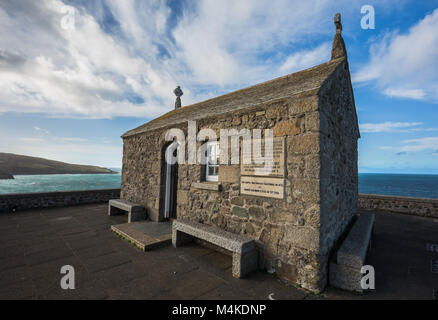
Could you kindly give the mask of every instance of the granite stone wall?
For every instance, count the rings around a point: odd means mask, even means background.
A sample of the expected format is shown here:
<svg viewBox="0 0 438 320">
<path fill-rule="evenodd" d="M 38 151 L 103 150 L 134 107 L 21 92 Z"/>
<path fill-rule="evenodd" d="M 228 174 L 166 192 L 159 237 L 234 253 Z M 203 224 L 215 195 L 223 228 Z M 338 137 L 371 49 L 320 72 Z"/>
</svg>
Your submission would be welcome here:
<svg viewBox="0 0 438 320">
<path fill-rule="evenodd" d="M 376 212 L 381 211 L 407 214 L 425 217 L 438 218 L 438 199 L 392 196 L 379 195 L 363 194 L 359 194 L 358 201 L 358 206 L 359 210 Z"/>
<path fill-rule="evenodd" d="M 304 95 L 259 105 L 231 114 L 213 118 L 206 118 L 197 122 L 198 129 L 207 128 L 215 130 L 218 136 L 221 128 L 250 129 L 273 129 L 275 136 L 286 136 L 287 163 L 286 188 L 284 200 L 244 195 L 240 195 L 240 165 L 220 165 L 219 170 L 219 183 L 203 182 L 203 167 L 199 165 L 180 164 L 178 171 L 177 217 L 217 226 L 231 232 L 248 234 L 257 241 L 261 252 L 260 267 L 275 270 L 280 277 L 310 289 L 316 289 L 318 280 L 319 198 L 319 132 L 317 118 L 318 103 L 317 90 Z M 164 129 L 146 133 L 124 139 L 124 151 L 121 198 L 141 204 L 147 207 L 150 217 L 155 220 L 161 220 L 163 215 L 164 166 L 163 151 L 167 145 L 164 140 Z M 187 123 L 177 126 L 187 133 Z"/>
<path fill-rule="evenodd" d="M 203 182 L 203 167 L 199 165 L 178 164 L 177 217 L 216 226 L 230 232 L 246 234 L 254 238 L 260 250 L 260 267 L 275 271 L 280 278 L 313 291 L 322 291 L 327 283 L 328 261 L 331 250 L 357 210 L 357 143 L 358 133 L 351 87 L 346 62 L 341 64 L 322 89 L 308 90 L 290 97 L 274 99 L 232 112 L 208 118 L 208 109 L 204 118 L 197 121 L 197 129 L 209 128 L 214 130 L 219 138 L 219 129 L 273 129 L 274 137 L 286 137 L 286 156 L 285 195 L 283 199 L 244 195 L 240 193 L 240 165 L 220 165 L 218 183 Z M 164 139 L 166 129 L 179 128 L 187 134 L 187 122 L 124 137 L 124 149 L 121 198 L 144 205 L 152 220 L 159 221 L 163 219 L 165 180 L 164 151 L 168 144 Z"/>
<path fill-rule="evenodd" d="M 342 236 L 347 230 L 353 218 L 357 213 L 358 175 L 358 164 L 357 141 L 360 135 L 358 130 L 356 112 L 354 104 L 354 98 L 347 64 L 346 60 L 326 81 L 320 91 L 320 144 L 321 170 L 320 183 L 321 193 L 320 216 L 320 248 L 321 274 L 326 275 L 329 259 Z M 327 278 L 320 278 L 321 286 L 325 286 Z"/>
<path fill-rule="evenodd" d="M 104 203 L 111 199 L 118 199 L 120 196 L 120 189 L 107 189 L 103 190 L 95 190 L 79 191 L 59 192 L 37 193 L 18 194 L 0 195 L 0 212 L 12 212 L 33 209 L 60 207 L 84 204 L 99 203 Z"/>
</svg>

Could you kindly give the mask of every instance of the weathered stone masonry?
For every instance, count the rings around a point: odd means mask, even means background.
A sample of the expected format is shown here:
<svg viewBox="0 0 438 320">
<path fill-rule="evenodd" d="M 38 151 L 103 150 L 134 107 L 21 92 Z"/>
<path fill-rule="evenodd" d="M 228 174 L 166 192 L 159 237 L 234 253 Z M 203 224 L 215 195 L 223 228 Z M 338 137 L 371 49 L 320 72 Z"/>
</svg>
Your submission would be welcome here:
<svg viewBox="0 0 438 320">
<path fill-rule="evenodd" d="M 240 165 L 220 165 L 218 183 L 208 183 L 203 181 L 202 169 L 200 165 L 179 164 L 178 169 L 177 217 L 212 225 L 234 233 L 248 234 L 257 241 L 260 254 L 259 267 L 275 270 L 280 278 L 314 291 L 323 290 L 327 283 L 328 262 L 331 253 L 357 211 L 357 141 L 359 134 L 353 94 L 345 51 L 344 55 L 318 66 L 193 105 L 175 110 L 123 135 L 124 149 L 121 198 L 144 205 L 151 219 L 157 221 L 163 218 L 163 199 L 164 181 L 163 177 L 164 155 L 163 151 L 168 144 L 164 139 L 165 131 L 171 128 L 181 128 L 187 135 L 187 120 L 196 120 L 198 129 L 210 128 L 216 131 L 218 138 L 220 129 L 228 128 L 243 129 L 273 129 L 274 137 L 284 137 L 286 141 L 286 155 L 285 194 L 283 199 L 244 195 L 240 191 Z M 334 47 L 339 46 L 339 35 L 334 40 Z"/>
<path fill-rule="evenodd" d="M 400 213 L 431 218 L 438 218 L 438 199 L 407 197 L 379 195 L 365 194 L 359 194 L 358 201 L 358 206 L 359 210 L 377 212 L 381 211 L 386 212 Z"/>
<path fill-rule="evenodd" d="M 71 206 L 77 205 L 99 203 L 105 203 L 112 199 L 118 198 L 120 195 L 120 189 L 105 189 L 101 190 L 70 191 L 60 192 L 35 193 L 17 194 L 12 194 L 0 195 L 0 213 L 5 212 L 7 213 L 16 211 L 36 209 Z"/>
</svg>

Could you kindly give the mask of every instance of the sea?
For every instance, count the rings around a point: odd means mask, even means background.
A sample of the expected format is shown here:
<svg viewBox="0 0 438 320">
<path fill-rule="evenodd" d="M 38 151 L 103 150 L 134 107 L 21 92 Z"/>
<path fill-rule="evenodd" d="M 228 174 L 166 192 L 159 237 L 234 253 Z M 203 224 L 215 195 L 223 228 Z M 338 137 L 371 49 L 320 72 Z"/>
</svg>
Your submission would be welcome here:
<svg viewBox="0 0 438 320">
<path fill-rule="evenodd" d="M 110 168 L 118 174 L 72 174 L 50 175 L 20 175 L 14 176 L 15 180 L 0 180 L 0 194 L 12 194 L 44 192 L 107 189 L 120 188 L 121 180 L 120 168 Z M 418 174 L 394 174 L 372 173 L 359 173 L 359 193 L 404 196 L 430 198 L 438 198 L 438 175 Z"/>
<path fill-rule="evenodd" d="M 67 191 L 80 191 L 87 190 L 110 189 L 116 189 L 121 187 L 121 169 L 117 168 L 108 168 L 117 173 L 109 174 L 62 174 L 40 175 L 15 175 L 13 180 L 0 180 L 0 194 L 10 194 L 31 193 L 44 192 Z"/>
</svg>

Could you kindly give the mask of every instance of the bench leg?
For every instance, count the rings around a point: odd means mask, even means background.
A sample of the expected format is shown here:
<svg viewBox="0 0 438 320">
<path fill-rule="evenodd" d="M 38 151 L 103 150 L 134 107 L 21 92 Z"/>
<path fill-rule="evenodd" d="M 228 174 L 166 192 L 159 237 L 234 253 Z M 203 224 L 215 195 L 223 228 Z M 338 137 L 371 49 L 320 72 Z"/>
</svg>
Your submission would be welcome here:
<svg viewBox="0 0 438 320">
<path fill-rule="evenodd" d="M 129 223 L 137 221 L 142 221 L 146 220 L 146 211 L 144 210 L 140 210 L 136 211 L 130 211 L 128 214 L 128 223 Z"/>
<path fill-rule="evenodd" d="M 337 264 L 332 262 L 330 263 L 329 278 L 329 282 L 331 286 L 345 290 L 350 291 L 355 291 L 362 294 L 363 290 L 360 284 L 363 275 L 360 273 L 361 267 L 354 268 L 349 266 Z"/>
<path fill-rule="evenodd" d="M 172 229 L 172 243 L 175 248 L 179 247 L 185 244 L 189 243 L 193 241 L 193 236 L 190 235 L 182 232 L 175 229 Z"/>
<path fill-rule="evenodd" d="M 257 269 L 258 265 L 258 254 L 257 250 L 252 250 L 245 253 L 233 253 L 232 264 L 232 271 L 233 277 L 238 278 L 242 278 L 249 274 Z"/>
<path fill-rule="evenodd" d="M 112 206 L 109 206 L 108 210 L 108 214 L 109 216 L 113 216 L 119 214 L 120 212 L 121 211 L 117 208 Z"/>
</svg>

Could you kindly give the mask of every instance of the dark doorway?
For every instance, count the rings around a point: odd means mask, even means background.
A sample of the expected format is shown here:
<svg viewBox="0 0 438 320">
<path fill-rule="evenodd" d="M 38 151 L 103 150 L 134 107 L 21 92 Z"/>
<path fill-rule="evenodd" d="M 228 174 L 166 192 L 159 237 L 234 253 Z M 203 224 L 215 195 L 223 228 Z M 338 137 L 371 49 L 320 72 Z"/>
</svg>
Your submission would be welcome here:
<svg viewBox="0 0 438 320">
<path fill-rule="evenodd" d="M 177 199 L 178 175 L 178 162 L 176 161 L 172 164 L 165 160 L 171 158 L 173 155 L 173 159 L 177 159 L 178 143 L 175 141 L 167 147 L 165 152 L 166 156 L 164 160 L 165 172 L 165 182 L 164 205 L 164 219 L 176 219 Z"/>
</svg>

